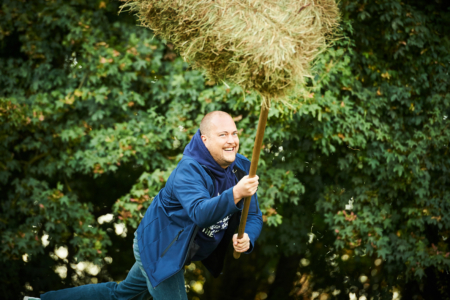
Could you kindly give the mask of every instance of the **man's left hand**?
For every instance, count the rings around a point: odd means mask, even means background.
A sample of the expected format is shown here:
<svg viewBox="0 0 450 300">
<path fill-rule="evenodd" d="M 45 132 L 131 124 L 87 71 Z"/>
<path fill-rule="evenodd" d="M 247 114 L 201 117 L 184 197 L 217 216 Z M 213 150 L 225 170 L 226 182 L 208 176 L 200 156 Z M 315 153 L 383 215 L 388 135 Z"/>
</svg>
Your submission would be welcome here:
<svg viewBox="0 0 450 300">
<path fill-rule="evenodd" d="M 233 246 L 236 252 L 243 253 L 241 252 L 246 252 L 250 247 L 250 240 L 247 233 L 244 233 L 244 236 L 240 239 L 238 239 L 238 234 L 234 234 L 233 239 Z"/>
</svg>

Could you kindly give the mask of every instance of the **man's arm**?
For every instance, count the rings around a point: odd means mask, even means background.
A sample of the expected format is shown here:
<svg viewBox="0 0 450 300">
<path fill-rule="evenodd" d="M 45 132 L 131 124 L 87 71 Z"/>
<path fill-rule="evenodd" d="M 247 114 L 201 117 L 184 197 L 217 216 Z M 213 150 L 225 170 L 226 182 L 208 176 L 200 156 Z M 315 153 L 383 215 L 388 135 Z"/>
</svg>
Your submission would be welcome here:
<svg viewBox="0 0 450 300">
<path fill-rule="evenodd" d="M 184 161 L 179 164 L 177 168 L 174 180 L 173 195 L 181 204 L 186 211 L 193 222 L 202 228 L 206 228 L 216 223 L 229 215 L 241 210 L 240 208 L 236 206 L 232 188 L 225 191 L 220 195 L 211 198 L 207 187 L 207 183 L 204 177 L 204 171 L 200 165 L 189 161 Z"/>
<path fill-rule="evenodd" d="M 254 245 L 260 234 L 263 226 L 262 213 L 259 208 L 257 195 L 255 193 L 252 197 L 248 214 L 245 230 L 245 232 L 248 236 L 250 245 L 248 250 L 244 253 L 250 253 L 253 251 Z"/>
</svg>

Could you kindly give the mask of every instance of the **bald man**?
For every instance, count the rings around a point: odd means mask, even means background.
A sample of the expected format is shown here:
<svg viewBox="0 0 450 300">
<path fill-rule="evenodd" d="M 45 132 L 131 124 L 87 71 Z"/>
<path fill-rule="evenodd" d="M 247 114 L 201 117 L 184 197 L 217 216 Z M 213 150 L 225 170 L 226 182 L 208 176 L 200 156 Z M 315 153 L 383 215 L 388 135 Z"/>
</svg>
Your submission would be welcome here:
<svg viewBox="0 0 450 300">
<path fill-rule="evenodd" d="M 257 176 L 249 179 L 248 174 L 250 166 L 249 160 L 239 154 L 239 140 L 236 126 L 230 115 L 221 111 L 214 111 L 204 116 L 199 129 L 183 152 L 183 157 L 169 178 L 165 186 L 154 199 L 147 211 L 136 232 L 133 246 L 136 262 L 128 274 L 126 279 L 119 284 L 113 282 L 81 286 L 75 288 L 51 292 L 41 295 L 43 300 L 96 299 L 115 299 L 139 300 L 149 299 L 162 300 L 187 300 L 184 277 L 184 266 L 194 261 L 201 261 L 215 278 L 221 273 L 227 247 L 231 242 L 236 251 L 242 253 L 251 253 L 262 228 L 262 215 L 258 205 L 256 191 L 259 183 Z M 244 237 L 240 240 L 234 233 L 238 227 L 243 203 L 242 198 L 252 196 Z"/>
</svg>

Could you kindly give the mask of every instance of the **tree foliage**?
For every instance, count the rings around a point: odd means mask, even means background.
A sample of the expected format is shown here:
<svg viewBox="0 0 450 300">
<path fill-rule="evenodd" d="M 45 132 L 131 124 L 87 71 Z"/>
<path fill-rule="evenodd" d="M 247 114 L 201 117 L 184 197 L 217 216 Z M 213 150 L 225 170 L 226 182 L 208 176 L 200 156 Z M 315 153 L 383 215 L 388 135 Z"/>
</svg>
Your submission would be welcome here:
<svg viewBox="0 0 450 300">
<path fill-rule="evenodd" d="M 188 266 L 186 276 L 191 299 L 264 299 L 299 298 L 314 292 L 333 298 L 347 299 L 350 292 L 377 298 L 390 298 L 395 287 L 405 296 L 436 294 L 436 299 L 447 299 L 449 256 L 450 193 L 449 123 L 450 11 L 442 1 L 413 1 L 406 3 L 393 0 L 361 1 L 341 1 L 342 35 L 329 50 L 320 55 L 303 94 L 294 96 L 298 101 L 290 108 L 275 104 L 270 111 L 259 172 L 261 186 L 258 192 L 266 225 L 254 253 L 235 261 L 228 258 L 223 276 L 213 280 L 200 265 Z M 241 153 L 250 157 L 258 118 L 258 97 L 250 91 L 206 81 L 200 71 L 193 70 L 174 53 L 172 46 L 153 37 L 151 32 L 137 26 L 133 15 L 118 14 L 118 3 L 108 1 L 39 1 L 3 1 L 0 12 L 0 116 L 1 266 L 8 271 L 0 275 L 2 295 L 11 300 L 19 293 L 29 294 L 98 281 L 122 280 L 133 263 L 131 240 L 141 217 L 180 159 L 184 147 L 195 132 L 203 115 L 212 110 L 230 111 L 240 130 Z M 61 246 L 68 247 L 68 257 L 60 258 L 54 252 Z M 114 214 L 114 220 L 108 223 L 97 218 L 108 213 Z M 97 264 L 101 269 L 79 267 L 82 261 Z M 125 224 L 127 230 L 116 236 L 118 225 Z M 63 279 L 54 272 L 66 269 L 67 276 Z"/>
</svg>

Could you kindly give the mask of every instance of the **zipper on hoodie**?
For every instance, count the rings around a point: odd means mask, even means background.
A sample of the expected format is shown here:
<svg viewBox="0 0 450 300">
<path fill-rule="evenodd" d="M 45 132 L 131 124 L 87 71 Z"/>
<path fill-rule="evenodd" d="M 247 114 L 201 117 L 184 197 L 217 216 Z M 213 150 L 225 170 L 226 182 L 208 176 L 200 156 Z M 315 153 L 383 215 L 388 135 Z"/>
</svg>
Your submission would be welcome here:
<svg viewBox="0 0 450 300">
<path fill-rule="evenodd" d="M 185 257 L 183 264 L 184 265 L 185 265 L 187 258 L 187 257 L 189 253 L 189 249 L 190 249 L 192 244 L 194 241 L 198 231 L 200 228 L 199 226 L 195 225 L 194 228 L 194 230 L 189 242 Z"/>
<path fill-rule="evenodd" d="M 167 253 L 170 248 L 178 239 L 180 235 L 184 230 L 185 229 L 183 229 L 179 231 L 177 235 L 172 241 L 166 248 L 163 252 L 161 256 L 160 256 L 161 258 Z"/>
<path fill-rule="evenodd" d="M 215 194 L 215 180 L 216 180 L 214 176 L 211 172 L 205 165 L 201 165 L 210 176 L 212 180 L 213 184 L 213 197 Z"/>
</svg>

